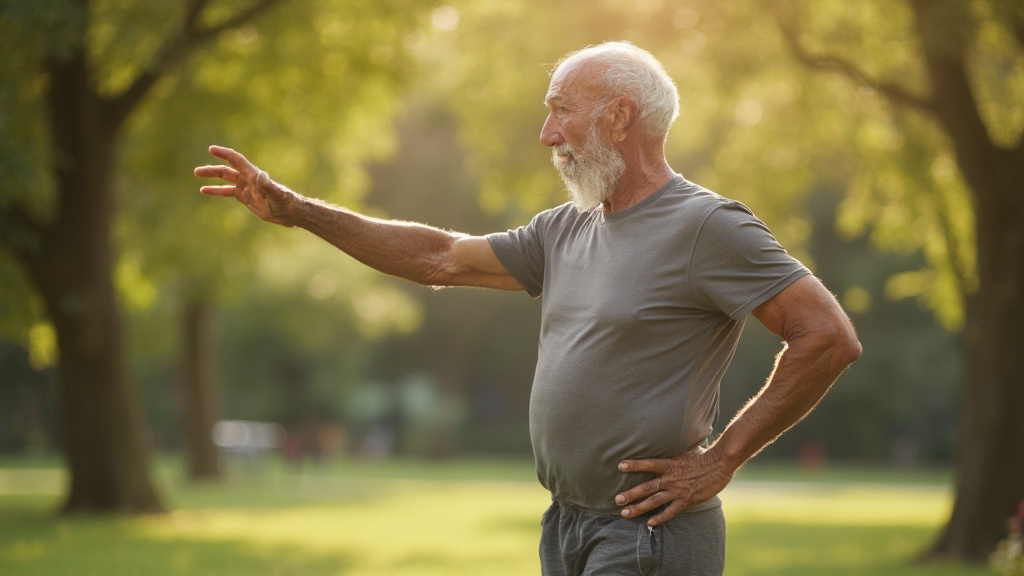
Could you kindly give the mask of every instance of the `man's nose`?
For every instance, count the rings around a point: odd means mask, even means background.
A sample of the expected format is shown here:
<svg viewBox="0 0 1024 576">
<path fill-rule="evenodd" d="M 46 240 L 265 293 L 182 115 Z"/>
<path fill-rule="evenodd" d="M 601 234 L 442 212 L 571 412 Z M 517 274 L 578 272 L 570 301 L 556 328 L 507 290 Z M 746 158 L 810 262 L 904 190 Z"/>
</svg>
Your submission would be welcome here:
<svg viewBox="0 0 1024 576">
<path fill-rule="evenodd" d="M 564 139 L 562 135 L 559 127 L 552 114 L 549 113 L 542 127 L 540 138 L 541 143 L 546 146 L 551 147 L 564 143 Z"/>
</svg>

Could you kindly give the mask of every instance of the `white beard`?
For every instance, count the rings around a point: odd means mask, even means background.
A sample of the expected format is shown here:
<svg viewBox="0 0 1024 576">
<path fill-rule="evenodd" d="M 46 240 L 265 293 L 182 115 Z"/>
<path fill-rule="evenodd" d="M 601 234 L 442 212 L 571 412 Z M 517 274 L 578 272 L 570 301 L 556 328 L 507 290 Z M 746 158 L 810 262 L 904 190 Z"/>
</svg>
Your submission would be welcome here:
<svg viewBox="0 0 1024 576">
<path fill-rule="evenodd" d="M 561 144 L 553 147 L 552 161 L 566 186 L 571 200 L 580 212 L 591 210 L 609 199 L 625 170 L 625 161 L 621 154 L 613 145 L 604 143 L 597 132 L 597 126 L 594 122 L 588 132 L 581 154 L 567 144 Z"/>
</svg>

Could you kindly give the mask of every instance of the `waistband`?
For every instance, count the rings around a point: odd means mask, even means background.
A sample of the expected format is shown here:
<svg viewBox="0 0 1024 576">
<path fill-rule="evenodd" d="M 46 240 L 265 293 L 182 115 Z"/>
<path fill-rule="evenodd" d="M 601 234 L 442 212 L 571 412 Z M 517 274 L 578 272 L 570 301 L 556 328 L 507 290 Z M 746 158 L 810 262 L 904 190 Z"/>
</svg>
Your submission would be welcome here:
<svg viewBox="0 0 1024 576">
<path fill-rule="evenodd" d="M 598 517 L 621 517 L 619 513 L 615 512 L 611 512 L 593 511 L 565 501 L 554 498 L 552 498 L 552 504 L 579 514 Z M 681 511 L 680 514 L 690 514 L 702 512 L 721 507 L 722 503 L 721 498 L 717 495 L 708 500 L 688 507 Z M 665 506 L 662 506 L 636 518 L 646 518 L 654 515 L 661 511 Z"/>
</svg>

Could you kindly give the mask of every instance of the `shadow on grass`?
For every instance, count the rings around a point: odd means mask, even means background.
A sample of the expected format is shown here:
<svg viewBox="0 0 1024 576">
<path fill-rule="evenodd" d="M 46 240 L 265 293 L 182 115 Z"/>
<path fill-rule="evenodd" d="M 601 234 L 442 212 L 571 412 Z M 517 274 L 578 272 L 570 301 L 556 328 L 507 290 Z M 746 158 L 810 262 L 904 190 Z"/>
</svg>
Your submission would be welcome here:
<svg viewBox="0 0 1024 576">
<path fill-rule="evenodd" d="M 220 576 L 247 575 L 332 575 L 342 573 L 353 562 L 345 554 L 315 552 L 296 546 L 276 545 L 264 546 L 228 539 L 190 539 L 177 536 L 155 536 L 146 528 L 167 520 L 161 517 L 127 519 L 119 518 L 59 518 L 40 506 L 31 504 L 9 504 L 4 506 L 0 521 L 0 571 L 6 576 L 72 574 L 119 575 L 172 574 L 179 575 L 216 574 Z"/>
</svg>

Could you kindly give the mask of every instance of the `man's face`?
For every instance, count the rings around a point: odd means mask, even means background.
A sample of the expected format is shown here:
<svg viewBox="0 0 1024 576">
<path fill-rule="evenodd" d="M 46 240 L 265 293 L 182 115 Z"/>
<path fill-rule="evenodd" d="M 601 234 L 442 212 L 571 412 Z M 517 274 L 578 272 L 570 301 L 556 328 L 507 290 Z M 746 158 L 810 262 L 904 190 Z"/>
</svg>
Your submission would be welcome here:
<svg viewBox="0 0 1024 576">
<path fill-rule="evenodd" d="M 580 151 L 565 143 L 554 146 L 552 153 L 552 161 L 563 180 L 575 205 L 582 211 L 596 207 L 609 198 L 614 191 L 625 169 L 625 162 L 622 155 L 616 147 L 602 137 L 599 128 L 599 118 L 595 118 L 591 123 Z"/>
<path fill-rule="evenodd" d="M 560 174 L 570 194 L 570 198 L 580 210 L 589 210 L 599 205 L 610 197 L 625 170 L 625 161 L 621 153 L 601 132 L 605 105 L 585 89 L 586 70 L 577 69 L 570 72 L 555 71 L 545 102 L 550 111 L 541 132 L 541 141 L 552 148 L 552 162 Z"/>
</svg>

